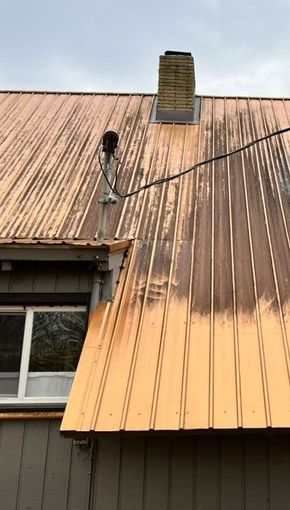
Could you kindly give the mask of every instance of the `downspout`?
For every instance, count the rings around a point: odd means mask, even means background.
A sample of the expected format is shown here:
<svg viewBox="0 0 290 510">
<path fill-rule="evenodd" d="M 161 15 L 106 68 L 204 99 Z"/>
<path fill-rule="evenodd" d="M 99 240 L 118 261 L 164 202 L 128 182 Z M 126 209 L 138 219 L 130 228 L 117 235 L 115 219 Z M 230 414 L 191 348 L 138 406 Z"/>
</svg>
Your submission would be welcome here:
<svg viewBox="0 0 290 510">
<path fill-rule="evenodd" d="M 99 303 L 100 299 L 100 295 L 102 280 L 100 273 L 95 269 L 94 272 L 92 282 L 91 294 L 90 303 L 90 309 L 89 311 L 90 315 L 95 311 Z"/>
</svg>

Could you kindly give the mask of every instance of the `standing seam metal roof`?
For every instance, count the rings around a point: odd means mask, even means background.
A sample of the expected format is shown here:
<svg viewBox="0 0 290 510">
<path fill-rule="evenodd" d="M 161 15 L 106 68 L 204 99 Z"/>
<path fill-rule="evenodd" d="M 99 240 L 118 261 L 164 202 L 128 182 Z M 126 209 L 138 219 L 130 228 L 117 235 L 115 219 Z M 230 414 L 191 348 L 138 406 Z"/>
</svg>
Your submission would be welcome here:
<svg viewBox="0 0 290 510">
<path fill-rule="evenodd" d="M 290 215 L 289 134 L 263 142 L 242 153 L 206 166 L 178 180 L 118 203 L 110 210 L 107 238 L 135 238 L 134 245 L 126 262 L 114 303 L 101 305 L 92 318 L 62 427 L 63 431 L 164 430 L 215 428 L 237 428 L 290 427 L 289 281 L 290 273 L 289 239 Z M 95 239 L 98 222 L 97 199 L 100 193 L 100 174 L 96 156 L 104 129 L 119 131 L 122 160 L 119 188 L 126 190 L 188 166 L 200 160 L 237 147 L 267 133 L 290 125 L 290 100 L 203 97 L 201 103 L 201 123 L 195 126 L 149 124 L 149 118 L 154 96 L 29 94 L 5 93 L 0 96 L 0 236 L 4 238 L 67 239 Z"/>
</svg>

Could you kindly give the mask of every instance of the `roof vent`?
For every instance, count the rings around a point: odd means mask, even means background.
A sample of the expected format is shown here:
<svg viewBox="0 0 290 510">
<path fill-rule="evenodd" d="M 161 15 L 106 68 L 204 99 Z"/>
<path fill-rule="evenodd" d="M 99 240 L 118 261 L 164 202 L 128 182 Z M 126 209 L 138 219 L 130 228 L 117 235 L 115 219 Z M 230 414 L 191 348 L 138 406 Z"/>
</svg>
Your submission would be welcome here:
<svg viewBox="0 0 290 510">
<path fill-rule="evenodd" d="M 163 122 L 193 122 L 194 118 L 195 87 L 194 61 L 190 52 L 170 51 L 166 51 L 165 54 L 160 56 L 159 63 L 159 72 L 158 93 L 156 115 L 156 121 Z"/>
</svg>

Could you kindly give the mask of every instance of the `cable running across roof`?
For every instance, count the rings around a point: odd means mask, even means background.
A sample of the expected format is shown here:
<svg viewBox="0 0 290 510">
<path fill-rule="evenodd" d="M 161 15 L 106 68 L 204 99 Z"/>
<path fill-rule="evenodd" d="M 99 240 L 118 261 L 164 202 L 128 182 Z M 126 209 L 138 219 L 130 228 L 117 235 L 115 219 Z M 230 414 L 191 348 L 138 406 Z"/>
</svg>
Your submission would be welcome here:
<svg viewBox="0 0 290 510">
<path fill-rule="evenodd" d="M 219 160 L 224 159 L 233 155 L 241 152 L 247 149 L 256 144 L 266 140 L 272 137 L 280 135 L 290 131 L 290 127 L 286 127 L 288 128 L 281 129 L 259 138 L 252 141 L 240 147 L 229 152 L 218 155 L 203 161 L 199 162 L 184 170 L 178 173 L 170 175 L 166 177 L 155 180 L 127 193 L 122 193 L 117 189 L 118 167 L 116 171 L 115 180 L 114 184 L 111 184 L 104 170 L 100 155 L 102 148 L 101 146 L 98 155 L 100 167 L 103 175 L 111 190 L 118 198 L 123 199 L 128 198 L 145 190 L 157 185 L 163 184 L 178 178 L 202 166 Z M 114 158 L 118 161 L 118 166 L 120 165 L 120 161 L 118 158 Z"/>
</svg>

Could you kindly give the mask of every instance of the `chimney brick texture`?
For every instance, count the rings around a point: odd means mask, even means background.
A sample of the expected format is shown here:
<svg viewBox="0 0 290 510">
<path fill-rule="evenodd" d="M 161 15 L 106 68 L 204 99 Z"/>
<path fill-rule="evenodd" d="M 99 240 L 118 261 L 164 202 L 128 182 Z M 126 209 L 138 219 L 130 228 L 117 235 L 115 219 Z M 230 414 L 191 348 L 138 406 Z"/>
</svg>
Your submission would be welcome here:
<svg viewBox="0 0 290 510">
<path fill-rule="evenodd" d="M 195 81 L 194 64 L 192 55 L 161 55 L 159 62 L 159 75 L 157 109 L 176 110 L 189 110 L 193 111 L 194 107 Z"/>
</svg>

